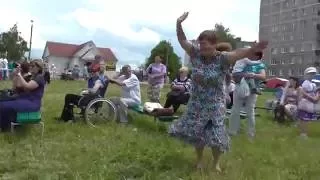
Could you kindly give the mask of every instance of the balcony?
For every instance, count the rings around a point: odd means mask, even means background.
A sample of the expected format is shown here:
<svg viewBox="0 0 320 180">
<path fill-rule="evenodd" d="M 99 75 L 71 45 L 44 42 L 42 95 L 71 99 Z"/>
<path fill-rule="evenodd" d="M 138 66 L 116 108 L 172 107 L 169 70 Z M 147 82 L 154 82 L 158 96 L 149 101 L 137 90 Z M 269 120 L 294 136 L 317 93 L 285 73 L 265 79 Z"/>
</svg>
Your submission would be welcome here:
<svg viewBox="0 0 320 180">
<path fill-rule="evenodd" d="M 320 56 L 320 49 L 316 50 L 315 49 L 315 54 L 316 56 Z"/>
</svg>

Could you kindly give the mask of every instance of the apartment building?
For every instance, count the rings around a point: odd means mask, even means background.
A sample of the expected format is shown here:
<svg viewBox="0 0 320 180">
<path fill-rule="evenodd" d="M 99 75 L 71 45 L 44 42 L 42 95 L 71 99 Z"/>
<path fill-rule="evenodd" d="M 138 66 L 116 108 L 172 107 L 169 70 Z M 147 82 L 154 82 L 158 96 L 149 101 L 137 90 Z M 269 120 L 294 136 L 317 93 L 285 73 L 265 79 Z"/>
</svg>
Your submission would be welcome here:
<svg viewBox="0 0 320 180">
<path fill-rule="evenodd" d="M 260 9 L 260 18 L 259 35 L 260 39 L 269 40 L 269 46 L 265 53 L 264 59 L 267 66 L 267 76 L 272 77 L 285 77 L 294 76 L 301 77 L 305 68 L 316 65 L 320 67 L 320 0 L 261 0 Z"/>
</svg>

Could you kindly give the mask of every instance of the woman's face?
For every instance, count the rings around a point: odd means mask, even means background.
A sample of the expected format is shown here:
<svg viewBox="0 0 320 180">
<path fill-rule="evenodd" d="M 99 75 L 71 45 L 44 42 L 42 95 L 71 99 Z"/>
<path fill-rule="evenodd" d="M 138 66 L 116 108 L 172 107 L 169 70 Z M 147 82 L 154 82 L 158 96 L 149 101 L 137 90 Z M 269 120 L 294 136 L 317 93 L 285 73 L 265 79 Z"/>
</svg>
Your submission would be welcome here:
<svg viewBox="0 0 320 180">
<path fill-rule="evenodd" d="M 216 44 L 213 44 L 211 43 L 207 40 L 201 40 L 200 42 L 199 40 L 200 51 L 200 55 L 203 56 L 208 57 L 213 55 L 213 54 L 216 50 Z"/>
<path fill-rule="evenodd" d="M 162 60 L 160 56 L 156 56 L 154 60 L 155 63 L 161 63 Z"/>
<path fill-rule="evenodd" d="M 180 77 L 187 77 L 188 76 L 188 72 L 186 71 L 180 71 Z"/>
<path fill-rule="evenodd" d="M 296 87 L 297 86 L 297 82 L 293 79 L 289 79 L 290 85 L 292 87 Z"/>
<path fill-rule="evenodd" d="M 30 72 L 33 74 L 38 74 L 40 70 L 39 66 L 35 63 L 31 63 L 30 66 Z"/>
</svg>

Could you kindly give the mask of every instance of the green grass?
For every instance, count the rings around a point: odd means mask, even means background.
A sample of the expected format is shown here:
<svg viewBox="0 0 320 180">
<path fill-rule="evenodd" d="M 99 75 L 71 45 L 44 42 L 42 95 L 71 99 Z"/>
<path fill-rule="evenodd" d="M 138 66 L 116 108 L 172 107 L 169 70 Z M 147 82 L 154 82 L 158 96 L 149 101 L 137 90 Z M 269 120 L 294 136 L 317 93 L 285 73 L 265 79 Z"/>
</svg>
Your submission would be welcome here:
<svg viewBox="0 0 320 180">
<path fill-rule="evenodd" d="M 249 142 L 244 131 L 238 136 L 233 138 L 231 151 L 223 156 L 221 163 L 223 174 L 218 174 L 212 171 L 211 154 L 207 149 L 205 153 L 207 168 L 202 172 L 196 171 L 193 166 L 195 155 L 192 147 L 170 137 L 166 133 L 167 124 L 160 124 L 158 128 L 152 118 L 134 113 L 130 113 L 131 123 L 127 126 L 121 126 L 115 123 L 107 123 L 97 128 L 91 128 L 82 122 L 68 124 L 56 122 L 53 118 L 60 115 L 63 104 L 64 94 L 69 93 L 77 93 L 85 86 L 85 82 L 56 81 L 49 85 L 45 93 L 43 114 L 45 123 L 45 132 L 42 146 L 40 146 L 40 128 L 32 127 L 26 133 L 13 135 L 9 133 L 0 135 L 0 156 L 0 179 L 85 179 L 108 179 L 112 180 L 123 179 L 131 179 L 170 180 L 181 179 L 210 180 L 215 179 L 242 180 L 260 180 L 265 179 L 276 180 L 301 179 L 305 180 L 312 179 L 319 179 L 320 175 L 320 129 L 318 123 L 310 124 L 310 139 L 304 141 L 297 138 L 298 130 L 292 126 L 280 126 L 272 121 L 272 116 L 263 111 L 259 111 L 262 117 L 257 118 L 257 137 L 254 143 Z M 119 89 L 111 85 L 108 91 L 108 96 L 114 96 L 119 94 Z M 258 104 L 263 105 L 268 95 L 259 96 Z M 146 88 L 142 87 L 143 100 L 146 100 Z M 0 81 L 0 89 L 10 85 Z M 246 121 L 243 121 L 243 129 L 245 130 Z M 182 112 L 185 107 L 180 110 Z"/>
</svg>

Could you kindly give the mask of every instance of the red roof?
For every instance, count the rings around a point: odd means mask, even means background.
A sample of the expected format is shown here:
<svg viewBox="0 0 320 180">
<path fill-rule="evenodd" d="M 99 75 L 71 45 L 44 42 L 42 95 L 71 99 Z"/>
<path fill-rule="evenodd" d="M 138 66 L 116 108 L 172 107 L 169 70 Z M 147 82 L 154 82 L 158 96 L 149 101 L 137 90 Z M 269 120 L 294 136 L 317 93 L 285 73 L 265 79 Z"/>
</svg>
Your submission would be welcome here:
<svg viewBox="0 0 320 180">
<path fill-rule="evenodd" d="M 51 55 L 61 57 L 73 57 L 75 53 L 82 49 L 87 43 L 91 42 L 93 41 L 89 41 L 83 44 L 79 45 L 71 44 L 56 42 L 47 41 L 46 46 L 48 48 L 50 56 Z M 98 47 L 96 48 L 100 51 L 100 55 L 105 59 L 108 60 L 117 61 L 117 59 L 114 54 L 109 48 L 104 48 Z"/>
</svg>

